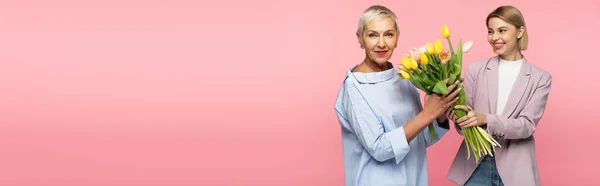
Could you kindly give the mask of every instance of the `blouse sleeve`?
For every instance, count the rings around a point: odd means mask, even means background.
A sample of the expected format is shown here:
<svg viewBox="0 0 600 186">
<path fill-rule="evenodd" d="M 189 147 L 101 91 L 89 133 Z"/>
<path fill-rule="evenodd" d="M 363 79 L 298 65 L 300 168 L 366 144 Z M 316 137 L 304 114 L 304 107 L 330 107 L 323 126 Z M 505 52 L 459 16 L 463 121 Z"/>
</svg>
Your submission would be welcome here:
<svg viewBox="0 0 600 186">
<path fill-rule="evenodd" d="M 374 159 L 381 162 L 394 158 L 397 164 L 403 160 L 410 150 L 403 127 L 400 127 L 390 131 L 385 131 L 383 121 L 373 110 L 369 104 L 365 99 L 355 84 L 349 83 L 345 83 L 340 91 L 336 105 L 336 110 L 340 122 L 356 135 L 361 144 Z"/>
</svg>

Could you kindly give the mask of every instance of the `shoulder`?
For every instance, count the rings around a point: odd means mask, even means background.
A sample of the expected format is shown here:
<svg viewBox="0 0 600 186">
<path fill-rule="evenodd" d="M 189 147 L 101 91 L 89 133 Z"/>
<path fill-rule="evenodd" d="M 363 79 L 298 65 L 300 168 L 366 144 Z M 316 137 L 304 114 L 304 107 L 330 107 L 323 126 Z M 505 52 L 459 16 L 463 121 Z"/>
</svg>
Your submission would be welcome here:
<svg viewBox="0 0 600 186">
<path fill-rule="evenodd" d="M 531 72 L 537 76 L 539 76 L 541 78 L 546 78 L 551 79 L 552 77 L 552 75 L 547 71 L 533 64 L 529 63 L 528 63 L 531 67 Z"/>
<path fill-rule="evenodd" d="M 350 92 L 354 92 L 356 88 L 356 84 L 358 84 L 358 82 L 354 76 L 352 70 L 357 66 L 353 66 L 353 67 L 347 70 L 345 75 L 342 81 L 339 89 L 337 95 L 336 104 L 335 102 L 336 107 L 343 106 L 349 102 L 350 98 L 349 97 L 353 94 Z"/>
<path fill-rule="evenodd" d="M 470 63 L 467 65 L 467 69 L 470 70 L 475 70 L 480 69 L 486 65 L 488 61 L 489 61 L 495 58 L 496 57 L 491 57 L 489 58 L 481 59 Z"/>
<path fill-rule="evenodd" d="M 354 65 L 347 69 L 346 68 L 345 74 L 342 80 L 340 91 L 340 92 L 346 90 L 346 86 L 347 87 L 350 85 L 354 85 L 357 81 L 353 74 L 355 73 L 352 71 L 358 67 L 358 65 Z"/>
<path fill-rule="evenodd" d="M 533 64 L 529 63 L 527 64 L 530 65 L 532 77 L 536 79 L 540 84 L 547 84 L 551 83 L 552 79 L 552 75 L 547 71 Z"/>
<path fill-rule="evenodd" d="M 487 65 L 487 63 L 491 60 L 495 58 L 496 57 L 490 57 L 492 58 L 487 58 L 475 61 L 468 64 L 467 65 L 467 72 L 473 73 L 477 71 Z"/>
</svg>

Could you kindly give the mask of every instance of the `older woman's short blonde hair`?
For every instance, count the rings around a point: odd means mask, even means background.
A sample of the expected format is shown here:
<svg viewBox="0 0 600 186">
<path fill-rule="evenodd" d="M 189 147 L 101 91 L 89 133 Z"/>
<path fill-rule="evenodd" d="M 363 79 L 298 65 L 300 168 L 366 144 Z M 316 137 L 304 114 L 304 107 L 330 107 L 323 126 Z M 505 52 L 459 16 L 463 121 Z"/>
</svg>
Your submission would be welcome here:
<svg viewBox="0 0 600 186">
<path fill-rule="evenodd" d="M 384 6 L 380 5 L 373 5 L 364 11 L 362 15 L 360 16 L 357 33 L 362 38 L 363 33 L 366 26 L 368 24 L 373 21 L 389 17 L 393 19 L 395 26 L 397 32 L 398 30 L 398 23 L 396 15 L 391 10 Z"/>
<path fill-rule="evenodd" d="M 513 25 L 518 29 L 523 28 L 524 32 L 521 38 L 518 39 L 518 48 L 521 50 L 526 50 L 528 47 L 528 34 L 524 18 L 522 14 L 516 7 L 506 5 L 508 6 L 501 6 L 496 9 L 490 13 L 489 14 L 486 19 L 486 24 L 489 28 L 489 20 L 492 18 L 498 18 L 508 23 Z"/>
</svg>

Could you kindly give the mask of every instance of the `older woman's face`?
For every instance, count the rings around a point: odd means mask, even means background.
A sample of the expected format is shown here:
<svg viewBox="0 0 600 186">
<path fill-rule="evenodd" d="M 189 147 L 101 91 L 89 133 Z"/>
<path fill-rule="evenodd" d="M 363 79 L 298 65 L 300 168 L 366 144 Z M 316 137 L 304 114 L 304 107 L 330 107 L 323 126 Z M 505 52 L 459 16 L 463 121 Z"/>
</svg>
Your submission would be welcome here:
<svg viewBox="0 0 600 186">
<path fill-rule="evenodd" d="M 362 45 L 368 58 L 376 63 L 380 65 L 384 65 L 391 57 L 393 52 L 397 45 L 398 38 L 398 34 L 396 29 L 395 24 L 392 18 L 387 17 L 385 18 L 373 21 L 366 25 L 361 37 L 362 41 Z"/>
</svg>

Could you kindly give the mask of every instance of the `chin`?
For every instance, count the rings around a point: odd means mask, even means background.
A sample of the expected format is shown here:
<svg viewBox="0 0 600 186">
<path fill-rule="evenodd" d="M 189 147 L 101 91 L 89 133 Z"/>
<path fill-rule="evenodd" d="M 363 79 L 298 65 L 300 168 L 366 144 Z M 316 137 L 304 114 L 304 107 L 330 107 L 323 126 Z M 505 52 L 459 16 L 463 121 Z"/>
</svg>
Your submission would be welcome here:
<svg viewBox="0 0 600 186">
<path fill-rule="evenodd" d="M 376 63 L 381 66 L 383 66 L 387 64 L 388 60 L 384 59 L 378 59 L 374 61 Z"/>
<path fill-rule="evenodd" d="M 385 57 L 377 58 L 379 57 L 375 57 L 370 59 L 372 60 L 372 61 L 381 66 L 385 65 L 388 61 L 389 61 L 390 57 Z"/>
<path fill-rule="evenodd" d="M 502 55 L 506 52 L 505 51 L 504 49 L 497 50 L 493 49 L 494 53 L 496 53 L 498 55 Z"/>
</svg>

